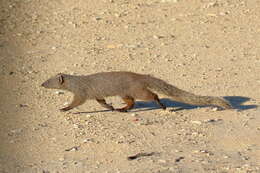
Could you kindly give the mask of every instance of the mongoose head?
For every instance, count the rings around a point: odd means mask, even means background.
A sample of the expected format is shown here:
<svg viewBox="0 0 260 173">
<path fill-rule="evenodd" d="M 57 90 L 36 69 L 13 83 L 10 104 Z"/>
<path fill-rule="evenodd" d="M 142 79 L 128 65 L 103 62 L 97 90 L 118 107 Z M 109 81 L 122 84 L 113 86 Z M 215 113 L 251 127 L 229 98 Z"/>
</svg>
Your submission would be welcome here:
<svg viewBox="0 0 260 173">
<path fill-rule="evenodd" d="M 40 85 L 43 87 L 53 89 L 62 89 L 65 81 L 65 74 L 60 73 L 56 75 L 57 76 L 52 77 Z"/>
</svg>

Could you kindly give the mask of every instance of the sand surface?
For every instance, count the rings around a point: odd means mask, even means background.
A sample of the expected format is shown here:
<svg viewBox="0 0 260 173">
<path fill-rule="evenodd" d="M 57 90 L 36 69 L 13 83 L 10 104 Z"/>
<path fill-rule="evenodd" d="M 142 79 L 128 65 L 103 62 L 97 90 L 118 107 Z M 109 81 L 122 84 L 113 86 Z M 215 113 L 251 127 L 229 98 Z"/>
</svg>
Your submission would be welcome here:
<svg viewBox="0 0 260 173">
<path fill-rule="evenodd" d="M 260 1 L 256 0 L 134 0 L 59 0 L 55 1 L 41 0 L 0 0 L 0 7 L 0 152 L 0 173 L 195 173 L 255 173 L 260 172 L 260 107 L 260 66 Z M 223 96 L 230 101 L 234 109 L 218 111 L 211 107 L 199 107 L 187 105 L 168 100 L 166 96 L 159 96 L 168 107 L 166 111 L 160 110 L 155 103 L 138 101 L 135 108 L 128 113 L 106 111 L 95 100 L 88 100 L 85 104 L 66 113 L 58 111 L 72 100 L 72 93 L 43 89 L 40 84 L 59 72 L 82 75 L 105 71 L 116 71 L 120 70 L 131 71 L 155 76 L 189 92 L 201 95 Z M 123 101 L 116 97 L 106 99 L 118 107 L 123 106 Z M 140 156 L 132 160 L 126 159 L 139 153 L 145 153 L 149 156 Z"/>
</svg>

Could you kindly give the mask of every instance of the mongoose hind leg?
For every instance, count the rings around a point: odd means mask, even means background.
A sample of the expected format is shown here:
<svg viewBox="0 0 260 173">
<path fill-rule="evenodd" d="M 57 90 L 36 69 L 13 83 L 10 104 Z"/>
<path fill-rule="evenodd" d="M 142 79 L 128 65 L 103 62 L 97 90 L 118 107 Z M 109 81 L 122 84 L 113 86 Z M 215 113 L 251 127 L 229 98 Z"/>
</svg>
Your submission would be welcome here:
<svg viewBox="0 0 260 173">
<path fill-rule="evenodd" d="M 60 111 L 64 112 L 72 109 L 78 106 L 83 104 L 84 103 L 86 99 L 83 97 L 79 97 L 81 96 L 74 95 L 73 100 L 67 107 L 60 109 Z"/>
<path fill-rule="evenodd" d="M 161 108 L 165 110 L 166 108 L 166 106 L 162 103 L 161 103 L 159 98 L 158 95 L 147 89 L 144 89 L 142 92 L 142 94 L 138 96 L 140 99 L 150 101 L 155 101 Z"/>
<path fill-rule="evenodd" d="M 113 111 L 114 109 L 115 111 L 114 107 L 106 103 L 105 99 L 96 99 L 96 100 L 99 104 L 105 108 L 106 108 Z"/>
<path fill-rule="evenodd" d="M 126 112 L 134 107 L 134 101 L 135 101 L 133 97 L 127 96 L 126 96 L 122 97 L 122 98 L 127 105 L 125 107 L 116 109 L 114 110 L 121 112 Z"/>
<path fill-rule="evenodd" d="M 162 103 L 160 101 L 157 95 L 156 96 L 155 100 L 160 107 L 165 110 L 166 108 L 166 106 Z"/>
</svg>

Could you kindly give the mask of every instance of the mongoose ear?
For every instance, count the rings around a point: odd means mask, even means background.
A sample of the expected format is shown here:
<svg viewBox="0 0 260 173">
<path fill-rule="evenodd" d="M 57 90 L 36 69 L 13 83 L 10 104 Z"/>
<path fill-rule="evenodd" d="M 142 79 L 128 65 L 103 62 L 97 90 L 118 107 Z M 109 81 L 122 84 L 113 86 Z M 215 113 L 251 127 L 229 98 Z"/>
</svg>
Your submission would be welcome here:
<svg viewBox="0 0 260 173">
<path fill-rule="evenodd" d="M 63 84 L 64 82 L 64 78 L 62 74 L 59 74 L 58 79 L 60 84 Z"/>
</svg>

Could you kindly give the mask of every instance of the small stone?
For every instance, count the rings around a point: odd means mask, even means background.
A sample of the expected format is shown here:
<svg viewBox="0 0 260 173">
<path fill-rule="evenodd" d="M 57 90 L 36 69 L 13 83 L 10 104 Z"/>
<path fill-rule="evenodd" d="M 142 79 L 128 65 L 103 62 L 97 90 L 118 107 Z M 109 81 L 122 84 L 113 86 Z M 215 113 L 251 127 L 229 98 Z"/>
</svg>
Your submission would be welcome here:
<svg viewBox="0 0 260 173">
<path fill-rule="evenodd" d="M 207 119 L 209 120 L 204 120 L 204 122 L 208 123 L 212 123 L 222 121 L 222 119 Z"/>
<path fill-rule="evenodd" d="M 138 115 L 136 113 L 132 113 L 131 116 L 136 117 Z"/>
<path fill-rule="evenodd" d="M 185 158 L 181 156 L 181 157 L 176 158 L 175 161 L 175 162 L 179 162 Z"/>
<path fill-rule="evenodd" d="M 228 14 L 230 12 L 220 12 L 219 15 L 223 16 Z"/>
<path fill-rule="evenodd" d="M 218 111 L 218 108 L 216 107 L 211 110 L 213 111 Z"/>
<path fill-rule="evenodd" d="M 163 36 L 155 35 L 153 35 L 154 40 L 155 39 L 159 39 L 163 38 Z"/>
<path fill-rule="evenodd" d="M 39 127 L 35 127 L 34 126 L 33 131 L 35 131 L 39 130 Z"/>
<path fill-rule="evenodd" d="M 99 17 L 94 17 L 94 20 L 97 21 L 101 20 L 103 18 Z"/>
<path fill-rule="evenodd" d="M 217 68 L 216 71 L 222 71 L 224 69 L 220 67 L 221 68 Z"/>
<path fill-rule="evenodd" d="M 201 125 L 203 123 L 200 121 L 191 121 L 192 124 L 196 124 Z"/>
<path fill-rule="evenodd" d="M 83 140 L 83 143 L 93 142 L 94 140 L 91 138 L 87 138 Z"/>
<path fill-rule="evenodd" d="M 67 151 L 77 151 L 79 148 L 79 146 L 75 146 L 67 149 L 64 150 Z"/>
<path fill-rule="evenodd" d="M 93 116 L 91 114 L 87 114 L 86 117 L 89 118 Z"/>
<path fill-rule="evenodd" d="M 44 123 L 37 124 L 41 127 L 47 127 L 48 125 L 48 124 L 44 122 Z"/>
<path fill-rule="evenodd" d="M 123 15 L 117 13 L 116 12 L 115 17 L 119 17 L 118 18 L 122 16 Z"/>
<path fill-rule="evenodd" d="M 226 155 L 222 157 L 226 159 L 230 157 Z"/>
<path fill-rule="evenodd" d="M 12 136 L 14 134 L 18 134 L 22 132 L 24 130 L 20 128 L 21 129 L 15 129 L 11 130 L 9 134 L 7 135 Z"/>
<path fill-rule="evenodd" d="M 201 151 L 199 150 L 194 150 L 193 153 L 199 153 Z"/>
<path fill-rule="evenodd" d="M 59 161 L 64 161 L 65 159 L 66 158 L 63 157 L 59 158 Z"/>
<path fill-rule="evenodd" d="M 211 153 L 209 151 L 205 150 L 200 150 L 200 153 L 206 153 L 204 154 Z"/>
<path fill-rule="evenodd" d="M 211 2 L 204 6 L 204 8 L 206 8 L 215 7 L 219 5 L 217 1 L 213 2 Z"/>
<path fill-rule="evenodd" d="M 168 161 L 161 159 L 159 159 L 158 162 L 161 163 L 166 163 Z"/>
<path fill-rule="evenodd" d="M 19 104 L 20 109 L 21 108 L 28 107 L 28 105 L 24 104 Z"/>
<path fill-rule="evenodd" d="M 60 95 L 65 93 L 62 91 L 56 91 L 55 94 Z"/>
</svg>

